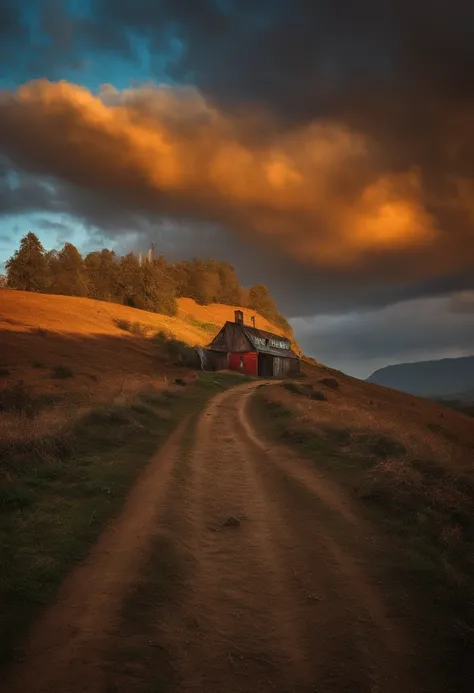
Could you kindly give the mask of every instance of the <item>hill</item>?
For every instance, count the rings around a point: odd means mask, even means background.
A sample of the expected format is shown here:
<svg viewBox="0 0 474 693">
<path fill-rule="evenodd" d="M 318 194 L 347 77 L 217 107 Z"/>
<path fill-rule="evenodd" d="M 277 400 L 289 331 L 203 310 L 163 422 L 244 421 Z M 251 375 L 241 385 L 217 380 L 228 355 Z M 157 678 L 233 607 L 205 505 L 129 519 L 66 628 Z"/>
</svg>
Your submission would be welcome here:
<svg viewBox="0 0 474 693">
<path fill-rule="evenodd" d="M 6 290 L 0 290 L 0 331 L 2 348 L 0 354 L 0 391 L 9 394 L 13 388 L 13 399 L 30 396 L 44 403 L 40 416 L 35 417 L 35 426 L 28 422 L 28 429 L 56 429 L 66 421 L 79 415 L 91 407 L 132 397 L 145 386 L 165 387 L 167 382 L 182 374 L 183 370 L 161 360 L 157 344 L 152 337 L 160 331 L 188 345 L 206 345 L 225 321 L 234 319 L 234 310 L 240 308 L 249 316 L 250 312 L 243 307 L 218 304 L 203 306 L 188 298 L 178 298 L 178 315 L 171 317 L 94 299 Z M 256 326 L 277 333 L 282 330 L 256 313 Z M 13 429 L 11 417 L 0 409 L 0 434 L 3 425 L 11 436 Z"/>
<path fill-rule="evenodd" d="M 384 367 L 374 372 L 367 380 L 381 385 L 419 396 L 436 397 L 458 395 L 474 388 L 474 356 L 451 358 L 411 363 L 405 363 Z"/>
<path fill-rule="evenodd" d="M 422 635 L 420 646 L 435 666 L 436 658 L 444 672 L 440 677 L 440 691 L 472 691 L 474 652 L 473 564 L 474 510 L 474 427 L 470 416 L 447 408 L 440 403 L 353 378 L 328 368 L 303 364 L 305 379 L 259 388 L 252 419 L 259 422 L 260 430 L 268 428 L 270 438 L 276 437 L 309 460 L 312 470 L 300 474 L 298 483 L 310 485 L 312 475 L 316 476 L 315 486 L 332 481 L 338 485 L 319 497 L 319 502 L 331 509 L 332 537 L 337 535 L 336 521 L 350 508 L 370 519 L 372 528 L 357 550 L 360 561 L 362 554 L 387 588 L 403 593 L 404 608 L 399 605 L 401 618 L 418 620 L 417 628 Z M 385 534 L 380 552 L 373 552 L 373 536 L 378 532 Z M 438 691 L 435 682 L 428 684 L 427 678 L 420 690 Z M 341 488 L 348 492 L 343 504 L 337 499 Z M 347 528 L 355 522 L 354 517 L 347 516 Z M 341 530 L 340 543 L 350 542 Z M 301 504 L 294 513 L 302 511 L 304 496 L 301 492 Z M 389 580 L 382 575 L 387 568 L 391 576 Z M 280 459 L 287 459 L 288 453 L 280 452 Z"/>
<path fill-rule="evenodd" d="M 7 568 L 0 582 L 0 669 L 14 658 L 30 684 L 5 690 L 67 690 L 69 685 L 50 686 L 48 675 L 83 682 L 84 674 L 105 671 L 104 652 L 114 668 L 110 691 L 149 690 L 150 666 L 156 662 L 157 676 L 188 661 L 191 679 L 203 661 L 234 683 L 236 664 L 253 680 L 249 689 L 261 691 L 262 672 L 280 682 L 280 670 L 290 672 L 289 690 L 296 690 L 291 656 L 296 646 L 299 662 L 313 662 L 317 690 L 353 690 L 400 690 L 400 682 L 410 681 L 412 663 L 421 669 L 412 690 L 470 693 L 473 669 L 474 429 L 470 418 L 441 404 L 344 375 L 322 365 L 303 362 L 301 378 L 279 382 L 248 382 L 236 374 L 196 374 L 164 358 L 154 334 L 162 329 L 186 344 L 205 344 L 235 309 L 227 305 L 198 306 L 189 299 L 180 300 L 178 315 L 173 318 L 88 299 L 5 291 L 0 292 L 1 334 L 0 405 L 8 405 L 0 415 L 0 496 L 2 557 Z M 62 593 L 28 641 L 26 660 L 16 649 L 41 606 L 53 602 L 64 576 L 85 556 L 111 517 L 116 517 L 83 563 L 65 579 Z M 239 647 L 231 655 L 221 627 L 234 639 L 236 598 L 239 602 Z M 156 652 L 171 653 L 166 633 L 186 655 L 169 664 Z M 188 650 L 189 623 L 203 633 Z M 273 325 L 257 316 L 257 325 L 274 331 Z M 167 631 L 155 630 L 163 622 L 178 624 Z M 157 617 L 158 603 L 172 619 Z M 321 655 L 335 666 L 321 666 Z M 228 670 L 213 663 L 227 660 Z M 218 690 L 232 690 L 225 680 Z"/>
</svg>

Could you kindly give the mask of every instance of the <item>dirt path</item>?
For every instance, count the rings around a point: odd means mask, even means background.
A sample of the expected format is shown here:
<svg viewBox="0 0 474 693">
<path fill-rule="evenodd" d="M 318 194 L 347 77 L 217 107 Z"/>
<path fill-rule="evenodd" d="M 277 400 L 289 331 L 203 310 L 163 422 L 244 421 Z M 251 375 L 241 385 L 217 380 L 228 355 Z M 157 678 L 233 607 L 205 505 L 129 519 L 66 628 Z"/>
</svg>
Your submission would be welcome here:
<svg viewBox="0 0 474 693">
<path fill-rule="evenodd" d="M 417 681 L 412 645 L 397 620 L 389 613 L 379 586 L 374 583 L 357 553 L 347 548 L 371 540 L 371 529 L 360 519 L 356 507 L 303 460 L 261 438 L 250 422 L 247 406 L 256 384 L 249 384 L 217 395 L 199 418 L 192 444 L 186 458 L 185 474 L 172 475 L 177 462 L 183 465 L 179 430 L 137 484 L 122 515 L 101 538 L 88 560 L 67 579 L 56 605 L 40 621 L 32 634 L 25 661 L 13 673 L 6 690 L 14 692 L 57 693 L 68 691 L 103 693 L 107 690 L 101 662 L 106 659 L 110 633 L 123 596 L 136 577 L 139 564 L 146 558 L 147 539 L 160 525 L 192 555 L 195 568 L 178 603 L 168 605 L 156 626 L 156 636 L 169 656 L 175 679 L 172 690 L 226 693 L 241 691 L 392 693 L 429 690 Z M 238 518 L 237 526 L 225 526 L 228 517 Z M 341 531 L 348 541 L 340 542 Z"/>
</svg>

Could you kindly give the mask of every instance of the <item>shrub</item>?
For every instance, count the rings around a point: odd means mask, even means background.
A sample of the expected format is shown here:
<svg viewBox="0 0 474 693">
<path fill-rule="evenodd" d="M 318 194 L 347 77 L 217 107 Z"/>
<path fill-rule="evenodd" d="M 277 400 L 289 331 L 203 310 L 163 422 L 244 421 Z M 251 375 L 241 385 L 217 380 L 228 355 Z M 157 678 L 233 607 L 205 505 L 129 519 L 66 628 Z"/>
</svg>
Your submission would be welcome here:
<svg viewBox="0 0 474 693">
<path fill-rule="evenodd" d="M 316 400 L 322 401 L 326 401 L 327 399 L 326 395 L 320 390 L 315 390 L 311 384 L 304 384 L 296 383 L 291 381 L 281 384 L 284 388 L 293 393 L 301 395 Z"/>
<path fill-rule="evenodd" d="M 125 319 L 118 318 L 114 318 L 113 321 L 114 325 L 119 329 L 126 331 L 130 331 L 131 325 L 130 321 Z"/>
<path fill-rule="evenodd" d="M 321 401 L 327 401 L 327 397 L 326 396 L 322 391 L 318 390 L 315 390 L 311 392 L 310 397 L 311 399 Z"/>
<path fill-rule="evenodd" d="M 128 320 L 118 318 L 113 320 L 113 322 L 117 328 L 130 333 L 136 336 L 146 337 L 148 332 L 154 328 L 142 324 L 137 321 L 132 323 Z"/>
<path fill-rule="evenodd" d="M 24 385 L 23 381 L 19 381 L 14 387 L 0 391 L 0 412 L 10 413 L 14 413 L 31 417 L 35 416 L 39 409 L 39 404 L 37 400 L 32 394 L 30 390 Z"/>
<path fill-rule="evenodd" d="M 396 458 L 406 454 L 407 450 L 401 442 L 386 435 L 371 432 L 369 433 L 360 433 L 354 436 L 354 443 L 359 451 L 364 454 L 372 456 L 378 459 Z"/>
<path fill-rule="evenodd" d="M 144 325 L 138 322 L 131 323 L 130 330 L 130 331 L 133 335 L 142 337 L 146 337 L 148 332 L 154 328 L 149 327 L 151 326 Z"/>
<path fill-rule="evenodd" d="M 34 496 L 30 489 L 18 482 L 16 483 L 8 480 L 0 486 L 0 513 L 7 512 L 14 510 L 18 510 L 27 507 L 32 504 Z"/>
<path fill-rule="evenodd" d="M 157 345 L 160 355 L 175 365 L 180 365 L 190 367 L 196 367 L 197 363 L 197 355 L 195 350 L 185 343 L 162 331 L 160 331 L 155 336 L 154 340 Z"/>
<path fill-rule="evenodd" d="M 332 389 L 336 389 L 339 387 L 339 383 L 337 379 L 328 377 L 329 378 L 323 378 L 319 381 L 324 385 Z"/>
<path fill-rule="evenodd" d="M 69 367 L 62 365 L 53 366 L 51 370 L 53 378 L 59 379 L 63 379 L 73 377 L 74 373 Z"/>
<path fill-rule="evenodd" d="M 300 384 L 289 381 L 290 382 L 286 382 L 282 383 L 282 387 L 283 387 L 290 392 L 294 393 L 295 394 L 305 395 L 307 396 L 309 394 L 305 386 L 300 385 Z"/>
</svg>

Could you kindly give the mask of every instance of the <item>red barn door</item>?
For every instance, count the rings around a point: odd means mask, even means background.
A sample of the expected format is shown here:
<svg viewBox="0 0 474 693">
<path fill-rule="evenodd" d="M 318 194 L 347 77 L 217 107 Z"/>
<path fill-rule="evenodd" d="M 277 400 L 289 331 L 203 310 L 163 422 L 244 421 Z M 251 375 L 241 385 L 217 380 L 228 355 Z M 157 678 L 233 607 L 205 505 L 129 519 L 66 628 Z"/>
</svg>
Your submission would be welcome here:
<svg viewBox="0 0 474 693">
<path fill-rule="evenodd" d="M 257 352 L 245 352 L 243 353 L 231 353 L 229 356 L 229 368 L 232 370 L 239 371 L 247 375 L 254 376 L 258 376 L 258 356 Z"/>
</svg>

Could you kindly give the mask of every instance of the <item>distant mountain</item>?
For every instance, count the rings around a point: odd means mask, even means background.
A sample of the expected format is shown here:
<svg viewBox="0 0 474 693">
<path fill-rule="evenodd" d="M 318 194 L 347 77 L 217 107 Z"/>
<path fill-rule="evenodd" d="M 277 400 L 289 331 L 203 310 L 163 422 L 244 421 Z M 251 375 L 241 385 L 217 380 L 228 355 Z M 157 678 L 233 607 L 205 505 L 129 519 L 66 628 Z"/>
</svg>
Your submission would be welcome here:
<svg viewBox="0 0 474 693">
<path fill-rule="evenodd" d="M 384 367 L 374 372 L 367 380 L 382 385 L 403 391 L 415 395 L 432 397 L 453 396 L 458 396 L 469 391 L 474 391 L 474 356 L 410 363 L 405 363 Z"/>
</svg>

